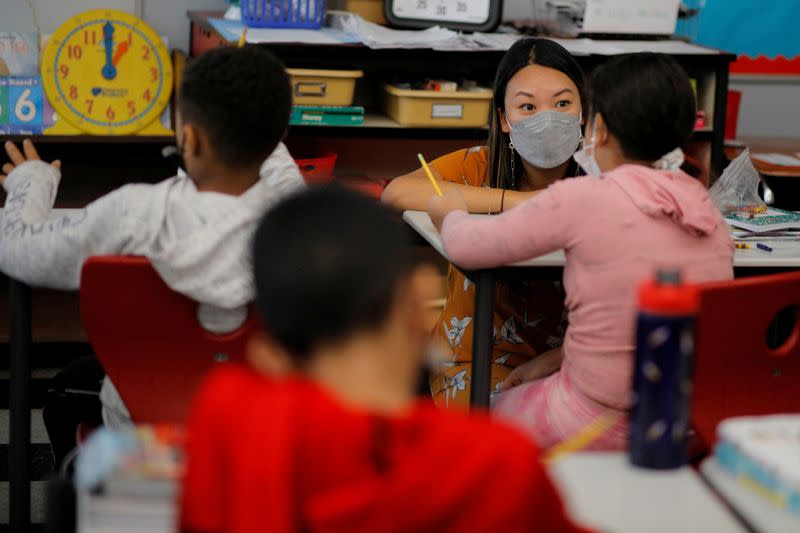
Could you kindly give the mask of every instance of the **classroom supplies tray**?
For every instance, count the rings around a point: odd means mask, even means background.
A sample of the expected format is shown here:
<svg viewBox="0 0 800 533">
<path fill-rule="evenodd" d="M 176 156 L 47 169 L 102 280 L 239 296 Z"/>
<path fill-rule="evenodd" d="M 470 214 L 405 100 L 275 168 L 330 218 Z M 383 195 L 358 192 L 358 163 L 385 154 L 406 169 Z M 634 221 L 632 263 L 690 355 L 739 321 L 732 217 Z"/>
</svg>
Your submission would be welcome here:
<svg viewBox="0 0 800 533">
<path fill-rule="evenodd" d="M 327 70 L 305 69 L 287 69 L 290 79 L 292 93 L 293 105 L 316 106 L 352 106 L 356 80 L 363 77 L 364 73 L 360 70 Z"/>
<path fill-rule="evenodd" d="M 387 115 L 402 126 L 415 127 L 487 127 L 492 91 L 487 89 L 472 91 L 457 91 L 453 92 L 422 90 L 403 89 L 387 84 L 384 88 L 384 108 Z"/>
</svg>

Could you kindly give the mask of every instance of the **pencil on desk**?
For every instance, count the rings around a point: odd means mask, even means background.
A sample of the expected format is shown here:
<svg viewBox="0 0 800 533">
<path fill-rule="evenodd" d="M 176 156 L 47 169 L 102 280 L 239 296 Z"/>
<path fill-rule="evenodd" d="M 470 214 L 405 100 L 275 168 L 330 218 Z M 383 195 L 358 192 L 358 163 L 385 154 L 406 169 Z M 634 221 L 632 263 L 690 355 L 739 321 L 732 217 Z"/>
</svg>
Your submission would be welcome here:
<svg viewBox="0 0 800 533">
<path fill-rule="evenodd" d="M 421 153 L 419 153 L 418 158 L 426 174 L 430 181 L 438 196 L 444 196 L 426 161 Z"/>
<path fill-rule="evenodd" d="M 571 437 L 545 451 L 543 458 L 543 462 L 547 464 L 554 462 L 568 454 L 577 452 L 585 448 L 608 431 L 621 419 L 622 415 L 619 413 L 607 411 L 596 418 L 594 421 Z"/>
<path fill-rule="evenodd" d="M 247 31 L 247 27 L 246 26 L 243 30 L 238 42 L 238 47 L 241 48 L 245 46 L 246 42 Z"/>
<path fill-rule="evenodd" d="M 756 246 L 757 248 L 767 252 L 772 252 L 773 250 L 773 248 L 762 243 L 757 243 Z"/>
</svg>

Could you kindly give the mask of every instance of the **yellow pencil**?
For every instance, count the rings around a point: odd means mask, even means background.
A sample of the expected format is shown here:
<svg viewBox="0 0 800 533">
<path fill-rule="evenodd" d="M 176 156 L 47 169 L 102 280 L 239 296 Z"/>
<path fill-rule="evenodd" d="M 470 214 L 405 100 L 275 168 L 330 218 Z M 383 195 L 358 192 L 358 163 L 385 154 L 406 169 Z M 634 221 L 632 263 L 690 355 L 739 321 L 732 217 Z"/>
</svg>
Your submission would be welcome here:
<svg viewBox="0 0 800 533">
<path fill-rule="evenodd" d="M 594 441 L 605 433 L 623 416 L 619 413 L 608 411 L 598 417 L 591 423 L 576 434 L 564 441 L 548 449 L 544 454 L 543 461 L 546 463 L 551 463 L 568 454 L 579 451 L 587 447 Z"/>
<path fill-rule="evenodd" d="M 241 48 L 245 46 L 246 42 L 247 31 L 247 27 L 245 27 L 239 39 L 238 43 L 238 47 Z"/>
<path fill-rule="evenodd" d="M 418 158 L 426 174 L 430 181 L 438 196 L 443 196 L 442 192 L 428 165 L 426 161 L 421 153 L 419 153 Z"/>
</svg>

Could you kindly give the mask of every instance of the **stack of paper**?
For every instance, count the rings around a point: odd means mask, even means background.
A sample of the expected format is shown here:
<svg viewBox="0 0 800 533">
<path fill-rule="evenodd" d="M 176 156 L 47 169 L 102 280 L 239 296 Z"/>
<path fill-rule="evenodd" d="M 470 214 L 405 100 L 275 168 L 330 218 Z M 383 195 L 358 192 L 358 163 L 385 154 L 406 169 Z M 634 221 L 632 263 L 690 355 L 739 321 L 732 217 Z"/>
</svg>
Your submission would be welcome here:
<svg viewBox="0 0 800 533">
<path fill-rule="evenodd" d="M 460 36 L 458 32 L 437 26 L 422 31 L 406 30 L 393 30 L 380 25 L 369 22 L 356 15 L 341 18 L 341 23 L 343 31 L 370 48 L 376 49 L 395 48 L 409 49 L 420 48 L 434 48 L 438 46 L 457 46 L 452 41 L 458 41 Z"/>
<path fill-rule="evenodd" d="M 800 415 L 772 415 L 757 417 L 742 417 L 729 419 L 721 422 L 717 430 L 719 442 L 715 449 L 715 456 L 721 465 L 735 476 L 742 483 L 778 506 L 785 508 L 796 513 L 800 513 L 800 428 Z"/>
<path fill-rule="evenodd" d="M 359 42 L 340 30 L 326 27 L 318 30 L 302 29 L 292 29 L 258 28 L 250 27 L 247 31 L 246 39 L 248 43 L 254 44 L 269 43 L 295 43 L 325 45 L 338 45 Z M 210 18 L 209 22 L 222 37 L 231 42 L 237 42 L 245 29 L 245 25 L 240 21 Z"/>
</svg>

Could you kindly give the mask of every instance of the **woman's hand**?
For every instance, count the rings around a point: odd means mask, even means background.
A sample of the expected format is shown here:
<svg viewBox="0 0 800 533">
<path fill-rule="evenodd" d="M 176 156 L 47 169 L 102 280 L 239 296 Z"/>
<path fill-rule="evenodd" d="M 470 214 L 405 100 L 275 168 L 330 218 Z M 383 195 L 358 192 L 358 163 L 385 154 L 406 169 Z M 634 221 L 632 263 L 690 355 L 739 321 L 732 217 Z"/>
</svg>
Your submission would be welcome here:
<svg viewBox="0 0 800 533">
<path fill-rule="evenodd" d="M 18 166 L 28 161 L 37 160 L 41 160 L 33 144 L 29 139 L 25 139 L 22 145 L 23 149 L 22 153 L 13 142 L 9 141 L 5 143 L 4 147 L 10 161 L 2 166 L 2 174 L 0 174 L 0 185 L 4 182 L 6 177 Z M 60 169 L 61 162 L 57 160 L 50 164 L 57 169 Z"/>
<path fill-rule="evenodd" d="M 507 377 L 502 383 L 501 388 L 504 391 L 527 382 L 545 377 L 555 372 L 560 369 L 563 356 L 560 347 L 543 353 L 537 356 L 531 360 L 516 367 Z"/>
<path fill-rule="evenodd" d="M 468 211 L 467 205 L 461 194 L 455 190 L 448 190 L 442 197 L 436 196 L 431 197 L 428 204 L 428 214 L 437 230 L 441 233 L 441 228 L 445 217 L 452 211 L 459 210 Z"/>
</svg>

